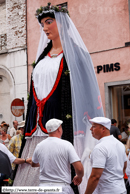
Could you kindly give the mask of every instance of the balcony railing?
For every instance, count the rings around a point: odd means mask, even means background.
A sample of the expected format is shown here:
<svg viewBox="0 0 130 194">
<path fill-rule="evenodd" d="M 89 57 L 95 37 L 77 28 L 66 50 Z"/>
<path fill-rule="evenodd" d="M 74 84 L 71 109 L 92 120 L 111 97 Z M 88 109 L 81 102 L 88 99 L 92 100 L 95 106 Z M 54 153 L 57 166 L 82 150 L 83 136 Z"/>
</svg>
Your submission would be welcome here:
<svg viewBox="0 0 130 194">
<path fill-rule="evenodd" d="M 5 50 L 7 45 L 7 34 L 0 34 L 0 51 Z"/>
</svg>

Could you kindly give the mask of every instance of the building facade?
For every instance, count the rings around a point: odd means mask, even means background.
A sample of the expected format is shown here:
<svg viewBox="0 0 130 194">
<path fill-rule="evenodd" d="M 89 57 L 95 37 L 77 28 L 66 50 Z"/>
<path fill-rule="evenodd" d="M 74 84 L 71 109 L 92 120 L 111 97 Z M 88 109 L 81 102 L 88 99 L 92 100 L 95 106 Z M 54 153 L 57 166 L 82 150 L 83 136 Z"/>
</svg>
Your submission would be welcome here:
<svg viewBox="0 0 130 194">
<path fill-rule="evenodd" d="M 106 0 L 82 0 L 80 1 L 68 0 L 67 5 L 69 10 L 70 16 L 72 20 L 76 26 L 91 56 L 93 63 L 98 82 L 101 95 L 102 103 L 104 111 L 104 115 L 111 119 L 112 118 L 116 119 L 121 130 L 122 130 L 123 125 L 130 121 L 130 68 L 129 70 L 130 62 L 130 0 Z M 40 36 L 40 30 L 37 21 L 34 16 L 36 9 L 42 5 L 43 6 L 47 4 L 48 0 L 44 0 L 44 5 L 42 0 L 34 1 L 36 0 L 27 0 L 27 16 L 28 50 L 28 78 L 29 82 L 32 69 L 31 64 L 35 59 L 36 54 L 39 40 Z M 50 3 L 55 4 L 65 3 L 67 1 L 57 0 L 51 0 Z"/>
<path fill-rule="evenodd" d="M 27 96 L 27 60 L 26 27 L 26 1 L 24 0 L 0 0 L 0 124 L 3 120 L 8 123 L 12 126 L 12 121 L 16 119 L 16 120 L 21 121 L 23 118 L 23 116 L 19 117 L 15 117 L 11 112 L 11 103 L 15 98 L 24 99 L 25 109 L 26 112 Z"/>
</svg>

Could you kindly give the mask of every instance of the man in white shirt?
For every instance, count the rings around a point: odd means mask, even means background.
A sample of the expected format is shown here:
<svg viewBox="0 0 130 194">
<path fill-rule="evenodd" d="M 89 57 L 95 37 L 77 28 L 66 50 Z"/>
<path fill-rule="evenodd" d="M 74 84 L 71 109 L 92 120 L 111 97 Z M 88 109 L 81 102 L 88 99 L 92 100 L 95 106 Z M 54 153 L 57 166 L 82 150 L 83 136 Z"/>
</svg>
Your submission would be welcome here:
<svg viewBox="0 0 130 194">
<path fill-rule="evenodd" d="M 126 194 L 126 190 L 123 177 L 124 177 L 124 175 L 127 163 L 127 159 L 124 145 L 110 134 L 111 120 L 107 118 L 103 117 L 96 117 L 88 121 L 92 122 L 92 126 L 90 130 L 92 131 L 92 136 L 97 139 L 99 140 L 97 144 L 94 148 L 91 154 L 92 171 L 90 176 L 88 182 L 85 194 L 92 194 L 95 190 L 96 194 Z"/>
<path fill-rule="evenodd" d="M 13 126 L 10 130 L 9 128 L 8 134 L 12 137 L 16 135 L 16 133 L 18 125 L 18 121 L 14 120 L 16 121 L 13 121 Z"/>
<path fill-rule="evenodd" d="M 65 140 L 60 139 L 62 135 L 62 128 L 61 124 L 64 123 L 60 120 L 56 119 L 50 119 L 46 124 L 46 128 L 48 132 L 49 136 L 49 137 L 41 142 L 37 145 L 32 158 L 32 167 L 35 167 L 40 166 L 40 175 L 39 180 L 40 178 L 40 186 L 61 186 L 62 188 L 62 194 L 72 194 L 74 193 L 71 187 L 70 188 L 71 180 L 71 169 L 70 164 L 72 164 L 75 170 L 76 174 L 76 175 L 73 180 L 73 181 L 75 185 L 79 185 L 81 183 L 83 175 L 83 167 L 77 154 L 72 144 L 69 142 Z"/>
<path fill-rule="evenodd" d="M 11 164 L 14 163 L 15 164 L 30 163 L 31 161 L 31 159 L 26 159 L 28 160 L 20 158 L 16 158 L 7 148 L 4 144 L 0 143 L 0 151 L 8 156 L 9 160 Z M 6 162 L 4 158 L 1 158 L 1 152 L 0 155 L 0 166 L 3 166 L 3 162 L 4 164 Z M 2 182 L 2 180 L 3 182 L 2 177 L 4 178 L 4 175 L 2 173 L 2 176 L 0 178 L 0 186 Z M 0 172 L 1 174 L 4 170 L 3 168 L 1 173 L 1 170 Z"/>
<path fill-rule="evenodd" d="M 26 159 L 28 160 L 20 158 L 16 158 L 7 148 L 4 144 L 0 143 L 0 150 L 4 153 L 9 157 L 10 163 L 19 164 L 26 163 L 30 163 L 30 159 Z M 2 162 L 1 160 L 0 162 Z"/>
</svg>

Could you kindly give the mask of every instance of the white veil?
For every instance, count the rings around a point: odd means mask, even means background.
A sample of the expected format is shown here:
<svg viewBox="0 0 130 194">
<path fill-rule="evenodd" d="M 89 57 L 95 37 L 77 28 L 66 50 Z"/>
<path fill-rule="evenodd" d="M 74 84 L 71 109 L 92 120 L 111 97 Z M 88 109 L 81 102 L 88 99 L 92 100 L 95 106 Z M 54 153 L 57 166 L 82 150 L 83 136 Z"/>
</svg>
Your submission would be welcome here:
<svg viewBox="0 0 130 194">
<path fill-rule="evenodd" d="M 84 178 L 81 184 L 80 190 L 80 194 L 84 193 L 87 183 L 88 178 L 91 171 L 91 166 L 89 157 L 92 150 L 96 143 L 96 140 L 92 136 L 90 130 L 91 124 L 88 119 L 91 118 L 104 115 L 102 106 L 101 101 L 99 89 L 91 58 L 85 45 L 75 26 L 70 18 L 67 13 L 57 12 L 54 11 L 59 33 L 62 46 L 65 57 L 70 73 L 71 90 L 72 100 L 72 110 L 74 141 L 74 145 L 77 152 L 80 157 L 82 162 L 84 166 L 85 173 Z M 43 45 L 46 45 L 42 42 L 41 47 L 39 43 L 39 51 L 44 50 Z M 46 35 L 42 32 L 41 36 Z M 41 54 L 38 52 L 37 57 Z"/>
<path fill-rule="evenodd" d="M 43 51 L 45 47 L 46 48 L 48 42 L 50 41 L 44 32 L 42 27 L 40 23 L 40 32 L 41 34 L 39 43 L 37 51 L 36 60 L 36 62 Z"/>
<path fill-rule="evenodd" d="M 72 21 L 68 15 L 64 13 L 59 12 L 55 12 L 55 16 L 62 45 L 63 50 L 70 72 L 71 87 L 72 103 L 72 108 L 73 128 L 75 136 L 74 137 L 74 145 L 78 153 L 81 158 L 84 168 L 85 173 L 84 178 L 80 187 L 80 194 L 84 193 L 89 175 L 91 171 L 91 166 L 89 157 L 92 150 L 96 143 L 96 140 L 92 136 L 90 130 L 91 125 L 88 119 L 98 116 L 103 116 L 103 110 L 100 98 L 100 93 L 95 74 L 93 64 L 87 49 L 81 37 Z M 84 135 L 79 134 L 78 131 L 83 131 Z"/>
</svg>

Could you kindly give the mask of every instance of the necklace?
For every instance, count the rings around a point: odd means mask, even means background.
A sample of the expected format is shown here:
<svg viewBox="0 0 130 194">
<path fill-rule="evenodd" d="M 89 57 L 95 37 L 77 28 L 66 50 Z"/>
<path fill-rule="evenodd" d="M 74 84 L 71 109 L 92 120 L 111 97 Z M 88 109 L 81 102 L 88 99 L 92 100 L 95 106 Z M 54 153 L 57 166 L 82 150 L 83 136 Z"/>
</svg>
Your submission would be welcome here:
<svg viewBox="0 0 130 194">
<path fill-rule="evenodd" d="M 54 58 L 58 56 L 58 54 L 53 54 L 52 53 L 51 58 Z"/>
</svg>

